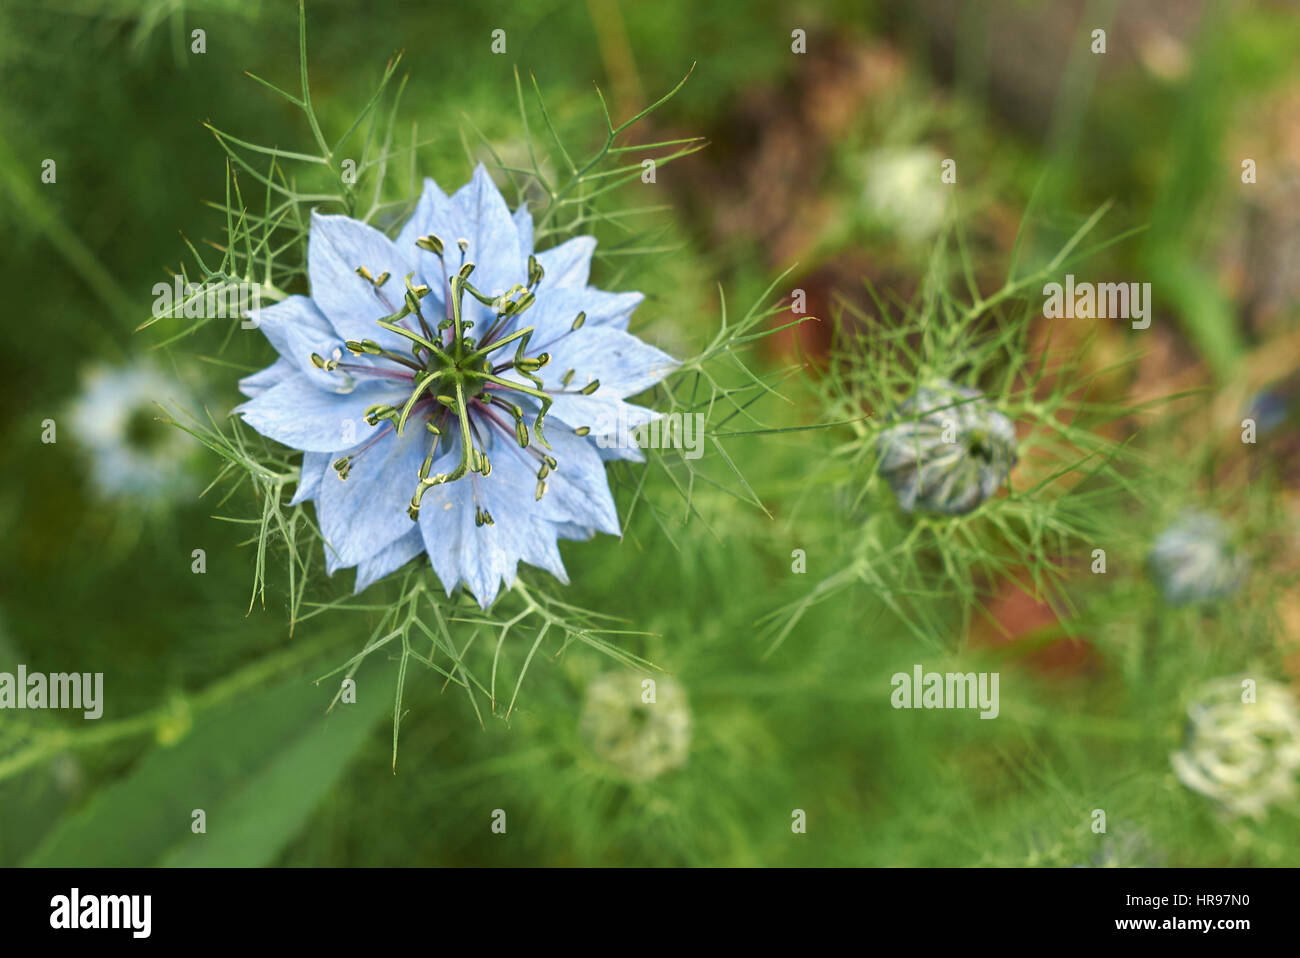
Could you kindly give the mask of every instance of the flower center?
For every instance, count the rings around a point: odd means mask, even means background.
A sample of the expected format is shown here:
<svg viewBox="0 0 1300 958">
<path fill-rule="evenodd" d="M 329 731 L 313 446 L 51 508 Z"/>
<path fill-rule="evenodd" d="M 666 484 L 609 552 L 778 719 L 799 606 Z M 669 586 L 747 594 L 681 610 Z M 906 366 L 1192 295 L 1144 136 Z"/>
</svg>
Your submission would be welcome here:
<svg viewBox="0 0 1300 958">
<path fill-rule="evenodd" d="M 372 339 L 344 343 L 353 355 L 371 355 L 400 368 L 386 374 L 411 381 L 410 394 L 400 406 L 379 403 L 366 409 L 365 420 L 376 428 L 385 419 L 400 437 L 414 415 L 430 435 L 428 452 L 418 472 L 418 482 L 407 513 L 418 520 L 421 500 L 429 488 L 476 474 L 486 477 L 492 472 L 484 437 L 493 432 L 512 438 L 538 464 L 535 497 L 539 500 L 546 491 L 548 474 L 557 469 L 557 459 L 533 446 L 533 441 L 550 451 L 543 429 L 544 418 L 553 401 L 537 372 L 551 360 L 547 352 L 526 356 L 534 327 L 526 325 L 504 335 L 509 322 L 532 306 L 543 271 L 535 257 L 529 256 L 527 286 L 517 285 L 499 296 L 487 296 L 468 281 L 476 266 L 463 260 L 469 243 L 458 240 L 462 264 L 449 277 L 442 240 L 431 234 L 416 241 L 417 246 L 438 256 L 443 268 L 445 315 L 432 326 L 420 303 L 431 292 L 427 284 L 412 285 L 413 273 L 406 276 L 402 306 L 376 323 L 411 343 L 409 355 L 385 348 Z M 463 301 L 466 293 L 494 311 L 494 321 L 478 336 L 470 335 L 475 323 L 464 317 Z M 460 461 L 450 472 L 430 474 L 439 446 L 452 436 L 459 438 Z M 376 277 L 363 265 L 355 269 L 391 311 L 394 306 L 382 289 L 391 277 L 385 272 Z M 312 354 L 313 364 L 325 370 L 362 367 Z M 513 394 L 529 397 L 538 406 L 530 426 Z M 343 457 L 332 465 L 341 478 L 346 480 L 354 456 Z M 478 526 L 494 524 L 491 513 L 479 506 L 475 520 Z M 531 385 L 502 377 L 511 370 Z M 579 329 L 586 315 L 579 313 L 572 328 Z M 599 382 L 592 382 L 583 392 L 593 393 Z M 500 352 L 513 343 L 513 356 Z"/>
<path fill-rule="evenodd" d="M 153 410 L 147 407 L 138 407 L 131 410 L 125 422 L 124 435 L 126 443 L 133 448 L 145 453 L 157 452 L 167 434 L 162 430 Z"/>
</svg>

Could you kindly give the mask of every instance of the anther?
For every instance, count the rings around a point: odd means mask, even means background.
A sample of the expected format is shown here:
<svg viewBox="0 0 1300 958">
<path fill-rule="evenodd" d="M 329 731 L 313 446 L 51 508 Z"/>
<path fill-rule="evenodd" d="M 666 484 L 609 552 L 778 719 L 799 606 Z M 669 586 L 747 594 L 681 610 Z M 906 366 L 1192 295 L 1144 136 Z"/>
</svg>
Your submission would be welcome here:
<svg viewBox="0 0 1300 958">
<path fill-rule="evenodd" d="M 421 249 L 431 252 L 440 257 L 443 255 L 444 245 L 442 240 L 432 233 L 416 240 L 415 245 Z"/>
</svg>

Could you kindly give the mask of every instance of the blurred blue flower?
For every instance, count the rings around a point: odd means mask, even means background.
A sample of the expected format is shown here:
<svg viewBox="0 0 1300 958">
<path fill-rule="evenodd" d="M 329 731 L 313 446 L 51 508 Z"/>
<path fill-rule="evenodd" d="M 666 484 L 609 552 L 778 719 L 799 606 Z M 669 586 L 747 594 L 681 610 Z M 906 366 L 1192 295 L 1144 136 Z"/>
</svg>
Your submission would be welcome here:
<svg viewBox="0 0 1300 958">
<path fill-rule="evenodd" d="M 186 456 L 196 448 L 193 440 L 181 430 L 157 420 L 162 411 L 154 404 L 167 401 L 188 405 L 189 392 L 146 360 L 117 367 L 93 366 L 83 372 L 83 388 L 70 406 L 69 419 L 74 439 L 91 453 L 94 465 L 88 476 L 101 497 L 134 499 L 158 503 L 180 499 L 191 491 L 192 484 L 186 470 Z"/>
<path fill-rule="evenodd" d="M 1285 395 L 1276 390 L 1268 389 L 1259 392 L 1253 397 L 1246 410 L 1246 415 L 1256 420 L 1259 434 L 1267 434 L 1285 423 L 1288 416 L 1290 403 Z"/>
<path fill-rule="evenodd" d="M 958 386 L 944 379 L 920 388 L 900 404 L 893 418 L 895 423 L 881 432 L 877 441 L 880 458 L 878 470 L 892 488 L 904 512 L 923 511 L 956 515 L 970 512 L 999 489 L 1016 463 L 1014 425 L 975 389 Z"/>
<path fill-rule="evenodd" d="M 677 362 L 625 331 L 642 294 L 604 292 L 587 285 L 595 239 L 584 235 L 534 255 L 532 217 L 525 206 L 513 214 L 481 164 L 470 182 L 450 197 L 428 178 L 415 211 L 394 240 L 364 223 L 342 216 L 313 214 L 308 247 L 310 297 L 294 295 L 254 316 L 281 357 L 271 366 L 240 382 L 250 399 L 236 410 L 258 432 L 305 453 L 295 502 L 314 500 L 326 546 L 327 570 L 357 567 L 357 592 L 425 551 L 449 595 L 462 582 L 485 609 L 515 577 L 520 560 L 567 580 L 556 541 L 620 533 L 603 459 L 640 457 L 626 442 L 599 449 L 595 440 L 620 421 L 634 428 L 657 414 L 622 401 L 662 380 Z"/>
<path fill-rule="evenodd" d="M 1189 512 L 1183 514 L 1157 537 L 1149 557 L 1152 574 L 1169 602 L 1176 605 L 1213 601 L 1229 595 L 1238 588 L 1244 573 L 1244 564 L 1231 550 L 1226 529 L 1216 517 L 1202 512 Z"/>
</svg>

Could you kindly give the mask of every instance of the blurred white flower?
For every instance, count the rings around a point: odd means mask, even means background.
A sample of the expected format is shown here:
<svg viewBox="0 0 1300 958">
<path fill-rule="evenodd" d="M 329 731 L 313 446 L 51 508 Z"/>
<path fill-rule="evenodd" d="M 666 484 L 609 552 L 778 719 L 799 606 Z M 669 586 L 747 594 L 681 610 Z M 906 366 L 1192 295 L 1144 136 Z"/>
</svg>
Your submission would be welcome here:
<svg viewBox="0 0 1300 958">
<path fill-rule="evenodd" d="M 1286 686 L 1264 679 L 1255 681 L 1255 702 L 1243 702 L 1243 677 L 1230 677 L 1208 683 L 1188 709 L 1189 725 L 1184 749 L 1171 755 L 1173 770 L 1183 784 L 1216 801 L 1228 814 L 1262 819 L 1270 806 L 1295 801 L 1300 770 L 1300 710 Z"/>
<path fill-rule="evenodd" d="M 632 673 L 612 672 L 597 677 L 588 687 L 580 728 L 593 752 L 629 780 L 640 782 L 647 781 L 686 762 L 690 747 L 692 717 L 685 692 L 677 682 L 667 677 L 654 678 L 654 702 L 644 702 L 643 677 Z"/>
<path fill-rule="evenodd" d="M 937 233 L 943 221 L 947 197 L 946 189 L 940 180 L 942 157 L 929 147 L 881 148 L 866 155 L 863 162 L 863 204 L 868 217 L 882 227 L 900 236 L 906 242 L 922 242 Z"/>
<path fill-rule="evenodd" d="M 189 491 L 191 484 L 184 461 L 195 446 L 188 434 L 156 419 L 161 414 L 155 402 L 175 402 L 188 405 L 189 392 L 146 360 L 119 367 L 95 366 L 83 372 L 83 389 L 73 401 L 69 413 L 72 438 L 91 454 L 86 475 L 102 496 L 173 500 Z"/>
</svg>

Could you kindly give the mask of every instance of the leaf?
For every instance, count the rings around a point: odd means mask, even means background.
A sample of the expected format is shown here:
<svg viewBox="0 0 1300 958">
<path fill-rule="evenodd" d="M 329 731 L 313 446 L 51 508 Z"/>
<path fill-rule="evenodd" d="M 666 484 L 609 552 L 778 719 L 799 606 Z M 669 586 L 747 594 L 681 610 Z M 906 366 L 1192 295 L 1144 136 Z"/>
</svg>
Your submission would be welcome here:
<svg viewBox="0 0 1300 958">
<path fill-rule="evenodd" d="M 391 695 L 380 679 L 358 681 L 357 702 L 324 711 L 334 691 L 313 686 L 303 674 L 251 696 L 226 703 L 200 715 L 187 735 L 174 747 L 159 747 L 147 755 L 124 780 L 102 791 L 80 812 L 64 820 L 23 864 L 30 866 L 256 866 L 268 864 L 299 831 L 317 804 L 342 774 L 354 752 L 391 707 Z M 206 812 L 206 834 L 191 833 L 192 812 L 199 808 Z"/>
</svg>

